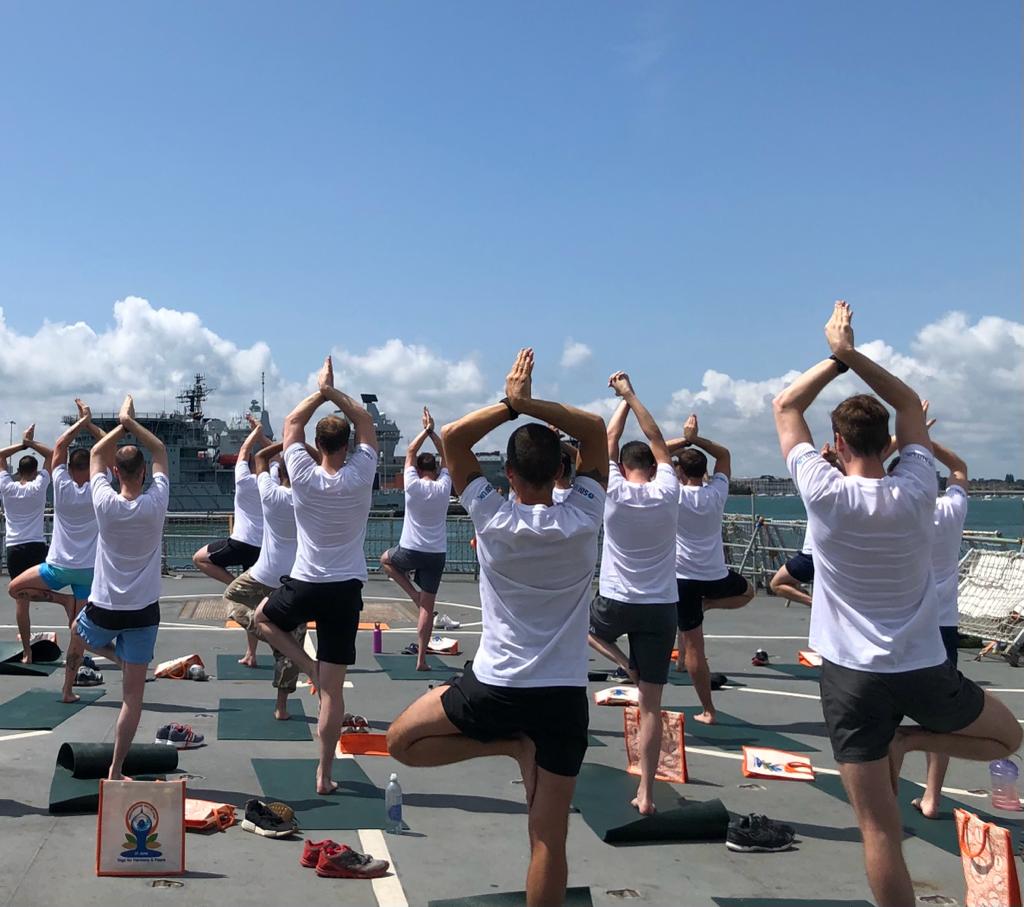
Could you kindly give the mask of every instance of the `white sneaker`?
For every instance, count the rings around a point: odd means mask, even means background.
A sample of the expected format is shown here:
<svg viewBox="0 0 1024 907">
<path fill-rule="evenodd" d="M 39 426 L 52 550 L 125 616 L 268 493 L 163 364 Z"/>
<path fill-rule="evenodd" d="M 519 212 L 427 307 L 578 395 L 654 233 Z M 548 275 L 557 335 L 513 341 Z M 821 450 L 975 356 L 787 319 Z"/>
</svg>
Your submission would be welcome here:
<svg viewBox="0 0 1024 907">
<path fill-rule="evenodd" d="M 453 619 L 446 614 L 437 615 L 435 611 L 434 624 L 434 628 L 444 630 L 455 630 L 461 628 L 461 623 Z"/>
</svg>

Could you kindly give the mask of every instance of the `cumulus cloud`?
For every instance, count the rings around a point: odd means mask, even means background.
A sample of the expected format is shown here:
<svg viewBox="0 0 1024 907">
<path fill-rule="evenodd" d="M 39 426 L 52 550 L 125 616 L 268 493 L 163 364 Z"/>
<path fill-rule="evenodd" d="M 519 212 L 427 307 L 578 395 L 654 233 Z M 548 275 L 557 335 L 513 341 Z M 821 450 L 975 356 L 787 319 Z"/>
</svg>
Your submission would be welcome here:
<svg viewBox="0 0 1024 907">
<path fill-rule="evenodd" d="M 563 369 L 569 369 L 574 368 L 588 361 L 592 356 L 592 351 L 589 346 L 581 342 L 575 341 L 571 337 L 566 339 L 563 349 L 560 363 Z"/>
</svg>

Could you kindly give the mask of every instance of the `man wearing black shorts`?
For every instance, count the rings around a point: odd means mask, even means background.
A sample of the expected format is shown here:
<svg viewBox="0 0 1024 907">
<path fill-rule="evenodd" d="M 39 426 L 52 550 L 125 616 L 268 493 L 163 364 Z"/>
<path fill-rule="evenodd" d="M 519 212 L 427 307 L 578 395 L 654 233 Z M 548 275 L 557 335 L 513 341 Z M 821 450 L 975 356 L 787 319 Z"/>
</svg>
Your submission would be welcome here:
<svg viewBox="0 0 1024 907">
<path fill-rule="evenodd" d="M 428 409 L 423 407 L 423 428 L 407 449 L 404 472 L 405 509 L 402 533 L 398 545 L 384 552 L 380 559 L 381 569 L 401 587 L 418 607 L 418 626 L 417 671 L 429 671 L 427 651 L 433 626 L 434 605 L 445 566 L 447 545 L 447 514 L 452 485 L 448 470 L 443 468 L 443 444 L 434 431 L 434 421 Z M 438 455 L 419 452 L 428 437 L 434 445 Z"/>
<path fill-rule="evenodd" d="M 531 857 L 526 886 L 527 907 L 546 907 L 564 902 L 567 876 L 566 845 L 569 807 L 588 740 L 587 660 L 588 607 L 607 482 L 607 441 L 602 418 L 566 405 L 533 399 L 531 389 L 533 350 L 521 350 L 506 381 L 506 398 L 446 426 L 441 436 L 453 483 L 476 529 L 483 625 L 480 646 L 473 661 L 459 680 L 424 694 L 396 719 L 387 733 L 391 757 L 410 766 L 446 765 L 477 757 L 503 755 L 517 759 L 522 772 L 529 815 Z M 554 504 L 552 491 L 562 468 L 558 434 L 546 425 L 533 423 L 521 426 L 508 439 L 506 471 L 518 501 L 505 501 L 484 477 L 472 448 L 478 440 L 521 413 L 555 426 L 580 441 L 576 482 L 567 502 Z"/>
<path fill-rule="evenodd" d="M 234 519 L 230 537 L 212 542 L 195 552 L 193 559 L 194 566 L 205 574 L 228 585 L 236 578 L 226 568 L 235 567 L 241 572 L 249 570 L 259 557 L 262 542 L 263 524 L 262 506 L 257 480 L 251 468 L 251 459 L 256 450 L 270 443 L 263 433 L 262 424 L 257 422 L 250 413 L 245 413 L 251 431 L 240 447 L 235 468 Z M 249 635 L 249 649 L 242 663 L 255 662 L 256 638 Z"/>
<path fill-rule="evenodd" d="M 731 454 L 724 446 L 700 437 L 697 416 L 692 414 L 685 423 L 683 437 L 669 443 L 669 451 L 678 450 L 680 487 L 676 541 L 676 571 L 678 599 L 679 658 L 675 669 L 688 671 L 704 711 L 693 718 L 700 723 L 715 723 L 715 711 L 711 695 L 710 674 L 705 652 L 703 629 L 704 611 L 713 608 L 733 609 L 745 606 L 754 596 L 753 586 L 743 577 L 726 566 L 722 533 L 723 514 L 728 497 L 731 472 Z M 708 464 L 704 450 L 715 458 L 712 478 L 705 484 Z"/>
<path fill-rule="evenodd" d="M 629 672 L 639 688 L 640 784 L 632 804 L 644 815 L 654 814 L 653 790 L 662 742 L 661 704 L 664 687 L 667 683 L 676 631 L 676 589 L 674 557 L 679 485 L 662 432 L 645 406 L 639 401 L 625 372 L 616 372 L 608 382 L 622 401 L 608 425 L 609 478 L 604 511 L 604 534 L 598 594 L 591 605 L 590 645 Z M 649 443 L 635 441 L 619 447 L 628 414 L 632 410 Z M 616 643 L 623 634 L 629 637 L 629 659 Z"/>
<path fill-rule="evenodd" d="M 372 415 L 349 396 L 335 388 L 332 362 L 328 355 L 318 377 L 319 390 L 302 401 L 287 417 L 283 432 L 284 458 L 291 484 L 297 535 L 297 552 L 291 572 L 255 612 L 258 634 L 310 676 L 319 692 L 319 761 L 315 790 L 323 795 L 338 788 L 330 776 L 344 714 L 343 686 L 347 667 L 356 661 L 355 643 L 362 603 L 361 590 L 368 576 L 363 548 L 378 457 L 378 442 Z M 317 421 L 315 442 L 323 461 L 318 465 L 305 447 L 305 425 L 323 402 L 334 403 L 344 416 L 330 415 Z M 292 634 L 297 627 L 311 621 L 317 623 L 317 660 L 312 660 Z M 351 427 L 355 428 L 357 446 L 349 457 Z"/>
<path fill-rule="evenodd" d="M 816 577 L 811 612 L 810 645 L 822 655 L 821 703 L 834 754 L 863 839 L 868 880 L 879 907 L 905 907 L 915 902 L 913 884 L 902 854 L 903 827 L 895 792 L 904 753 L 917 750 L 982 761 L 1004 758 L 1019 748 L 1023 732 L 1011 713 L 999 700 L 962 676 L 948 660 L 939 629 L 931 549 L 936 491 L 934 458 L 919 397 L 910 387 L 855 349 L 850 308 L 840 300 L 824 330 L 833 355 L 809 369 L 775 399 L 773 409 L 782 452 L 813 523 Z M 889 477 L 881 459 L 889 442 L 888 411 L 875 396 L 863 394 L 846 399 L 832 412 L 833 439 L 846 476 L 831 467 L 815 448 L 803 414 L 829 383 L 850 369 L 896 411 L 895 432 L 902 460 Z M 905 716 L 920 726 L 899 727 Z"/>
</svg>

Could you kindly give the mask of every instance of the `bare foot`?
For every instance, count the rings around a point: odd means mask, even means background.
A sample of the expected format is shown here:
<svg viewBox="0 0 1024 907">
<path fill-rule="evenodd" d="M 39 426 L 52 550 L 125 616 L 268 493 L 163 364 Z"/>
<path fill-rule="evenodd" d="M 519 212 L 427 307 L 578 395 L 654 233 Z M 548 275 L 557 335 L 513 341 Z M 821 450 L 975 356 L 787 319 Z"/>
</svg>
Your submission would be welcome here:
<svg viewBox="0 0 1024 907">
<path fill-rule="evenodd" d="M 937 819 L 939 816 L 938 804 L 930 801 L 926 804 L 925 801 L 926 798 L 916 798 L 911 801 L 912 807 L 918 810 L 925 818 L 932 819 Z"/>
<path fill-rule="evenodd" d="M 336 782 L 328 778 L 325 782 L 323 782 L 318 772 L 316 788 L 318 794 L 323 795 L 331 794 L 337 790 L 339 786 L 338 782 Z"/>
<path fill-rule="evenodd" d="M 72 704 L 80 700 L 80 696 L 74 693 L 69 693 L 62 696 L 61 702 L 68 704 Z"/>
<path fill-rule="evenodd" d="M 21 663 L 26 664 L 31 664 L 33 661 L 31 650 L 24 650 L 21 660 Z"/>
<path fill-rule="evenodd" d="M 108 781 L 133 781 L 134 779 L 119 772 L 114 774 L 112 768 L 108 775 Z"/>
<path fill-rule="evenodd" d="M 693 718 L 696 721 L 708 725 L 716 724 L 716 716 L 714 712 L 705 711 L 694 715 Z"/>
<path fill-rule="evenodd" d="M 257 668 L 257 661 L 255 656 L 251 656 L 247 654 L 238 660 L 239 664 L 247 666 L 251 668 Z"/>
<path fill-rule="evenodd" d="M 528 810 L 532 805 L 537 783 L 536 747 L 531 738 L 525 737 L 520 738 L 518 750 L 514 756 L 520 768 Z"/>
<path fill-rule="evenodd" d="M 647 800 L 638 791 L 638 795 L 631 801 L 631 805 L 639 811 L 641 815 L 653 815 L 657 811 L 653 800 Z"/>
<path fill-rule="evenodd" d="M 416 671 L 430 671 L 432 667 L 425 662 L 419 662 L 418 660 L 416 667 Z"/>
<path fill-rule="evenodd" d="M 285 709 L 275 708 L 274 713 L 275 719 L 282 721 L 290 719 L 290 714 L 286 707 Z"/>
</svg>

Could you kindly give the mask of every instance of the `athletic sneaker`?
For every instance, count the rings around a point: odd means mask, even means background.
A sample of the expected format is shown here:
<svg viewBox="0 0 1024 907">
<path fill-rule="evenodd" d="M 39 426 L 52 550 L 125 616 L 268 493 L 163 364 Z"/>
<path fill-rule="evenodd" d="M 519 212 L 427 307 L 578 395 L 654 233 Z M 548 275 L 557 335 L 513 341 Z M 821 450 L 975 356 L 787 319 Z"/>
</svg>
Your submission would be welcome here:
<svg viewBox="0 0 1024 907">
<path fill-rule="evenodd" d="M 632 684 L 633 680 L 627 671 L 618 666 L 615 670 L 608 675 L 609 679 L 620 684 Z"/>
<path fill-rule="evenodd" d="M 767 652 L 763 649 L 758 649 L 755 653 L 751 660 L 751 664 L 754 666 L 765 666 L 769 664 L 769 657 Z"/>
<path fill-rule="evenodd" d="M 165 725 L 158 730 L 154 742 L 158 744 L 163 744 L 173 746 L 178 749 L 189 749 L 201 746 L 204 742 L 204 735 L 194 732 L 191 726 L 176 723 Z"/>
<path fill-rule="evenodd" d="M 84 664 L 77 670 L 73 686 L 77 686 L 88 687 L 100 685 L 104 683 L 103 675 L 94 668 Z"/>
<path fill-rule="evenodd" d="M 792 846 L 794 836 L 791 831 L 784 831 L 780 827 L 763 816 L 751 814 L 740 818 L 730 823 L 727 834 L 727 849 L 738 852 L 775 852 L 787 850 Z"/>
<path fill-rule="evenodd" d="M 750 818 L 756 818 L 766 825 L 777 829 L 785 834 L 796 835 L 796 830 L 792 825 L 772 819 L 764 815 L 750 814 Z"/>
<path fill-rule="evenodd" d="M 442 630 L 456 630 L 461 627 L 461 623 L 451 618 L 449 615 L 445 614 L 438 616 L 437 612 L 434 612 L 434 628 Z"/>
<path fill-rule="evenodd" d="M 245 817 L 241 824 L 243 829 L 261 836 L 275 838 L 288 837 L 296 831 L 295 821 L 285 821 L 269 808 L 265 802 L 254 798 L 247 801 L 245 807 Z"/>
<path fill-rule="evenodd" d="M 295 819 L 294 809 L 287 804 L 279 801 L 275 801 L 266 803 L 267 808 L 282 820 L 289 823 L 296 824 Z"/>
<path fill-rule="evenodd" d="M 208 681 L 209 678 L 207 673 L 202 665 L 191 665 L 187 671 L 187 679 L 194 681 Z"/>
<path fill-rule="evenodd" d="M 316 870 L 318 876 L 330 878 L 343 878 L 372 879 L 384 876 L 391 865 L 388 861 L 375 859 L 367 854 L 362 854 L 345 845 L 335 845 L 321 848 Z M 334 842 L 325 842 L 329 845 Z"/>
<path fill-rule="evenodd" d="M 300 860 L 300 865 L 306 868 L 316 868 L 321 852 L 326 849 L 332 849 L 339 846 L 334 841 L 327 839 L 317 842 L 306 839 L 304 842 L 303 850 Z"/>
</svg>

